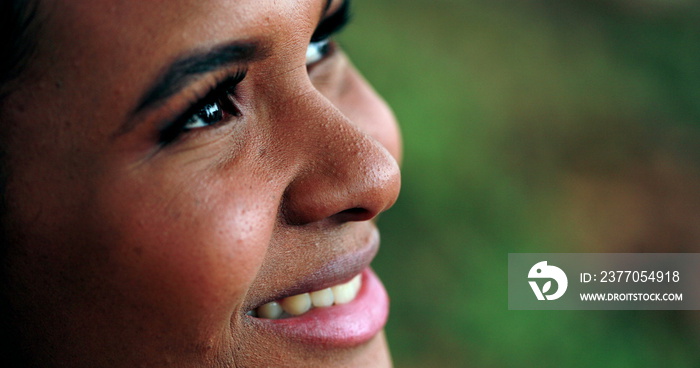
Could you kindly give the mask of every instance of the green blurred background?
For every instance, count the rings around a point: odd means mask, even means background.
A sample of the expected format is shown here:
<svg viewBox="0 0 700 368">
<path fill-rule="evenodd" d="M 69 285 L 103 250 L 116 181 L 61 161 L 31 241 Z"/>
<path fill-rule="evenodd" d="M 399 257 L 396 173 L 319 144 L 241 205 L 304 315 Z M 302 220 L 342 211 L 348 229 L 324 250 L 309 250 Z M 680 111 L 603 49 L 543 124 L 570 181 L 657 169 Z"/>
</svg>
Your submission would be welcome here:
<svg viewBox="0 0 700 368">
<path fill-rule="evenodd" d="M 396 206 L 381 218 L 382 248 L 374 265 L 389 291 L 393 303 L 387 331 L 396 367 L 700 367 L 700 312 L 648 311 L 509 311 L 507 304 L 507 253 L 512 252 L 699 252 L 700 244 L 700 5 L 685 0 L 354 0 L 354 22 L 339 39 L 358 67 L 393 107 L 402 125 L 405 147 L 402 194 Z"/>
</svg>

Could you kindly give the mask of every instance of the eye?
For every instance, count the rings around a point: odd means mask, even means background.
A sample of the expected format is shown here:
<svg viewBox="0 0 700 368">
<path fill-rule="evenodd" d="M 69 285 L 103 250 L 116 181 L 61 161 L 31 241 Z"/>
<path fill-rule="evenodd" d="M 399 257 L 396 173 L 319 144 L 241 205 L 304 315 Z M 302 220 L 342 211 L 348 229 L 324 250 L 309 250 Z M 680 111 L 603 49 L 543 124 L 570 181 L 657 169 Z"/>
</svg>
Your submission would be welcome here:
<svg viewBox="0 0 700 368">
<path fill-rule="evenodd" d="M 307 48 L 306 55 L 306 65 L 309 66 L 321 60 L 329 54 L 331 50 L 330 41 L 330 37 L 320 41 L 314 42 L 310 42 Z"/>
<path fill-rule="evenodd" d="M 234 117 L 242 116 L 236 104 L 235 99 L 236 86 L 245 78 L 245 72 L 238 72 L 212 88 L 204 97 L 191 104 L 191 105 L 181 117 L 165 127 L 160 131 L 159 142 L 162 145 L 166 145 L 175 141 L 182 135 L 192 130 L 200 129 L 219 124 L 228 121 Z"/>
<path fill-rule="evenodd" d="M 205 105 L 200 111 L 191 116 L 183 126 L 183 129 L 186 130 L 203 127 L 215 124 L 222 120 L 223 116 L 222 107 L 220 102 L 215 102 L 210 104 Z"/>
<path fill-rule="evenodd" d="M 237 116 L 240 114 L 238 110 L 231 101 L 232 96 L 225 92 L 222 96 L 216 96 L 214 101 L 207 103 L 189 117 L 182 127 L 185 131 L 217 124 L 223 120 L 225 114 Z"/>
<path fill-rule="evenodd" d="M 331 41 L 332 36 L 340 32 L 349 20 L 349 0 L 345 0 L 337 10 L 320 22 L 312 36 L 306 51 L 306 65 L 310 66 L 322 60 L 327 56 L 331 54 L 333 50 L 333 44 Z"/>
</svg>

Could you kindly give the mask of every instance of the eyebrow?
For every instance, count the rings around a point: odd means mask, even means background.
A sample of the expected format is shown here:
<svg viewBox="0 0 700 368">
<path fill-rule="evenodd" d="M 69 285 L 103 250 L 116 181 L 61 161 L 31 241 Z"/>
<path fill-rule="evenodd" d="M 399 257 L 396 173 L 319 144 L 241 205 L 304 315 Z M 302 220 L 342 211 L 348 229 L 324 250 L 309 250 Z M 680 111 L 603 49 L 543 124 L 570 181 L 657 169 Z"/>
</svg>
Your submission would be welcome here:
<svg viewBox="0 0 700 368">
<path fill-rule="evenodd" d="M 175 60 L 157 76 L 151 86 L 140 99 L 136 108 L 131 112 L 132 117 L 142 112 L 153 108 L 166 99 L 176 94 L 203 74 L 237 64 L 243 64 L 264 58 L 267 54 L 267 49 L 256 42 L 234 42 L 213 47 L 204 51 L 199 50 L 180 57 Z M 127 133 L 137 125 L 132 119 L 128 119 L 114 135 L 121 135 Z"/>
<path fill-rule="evenodd" d="M 174 95 L 183 89 L 199 76 L 206 73 L 224 68 L 231 65 L 248 63 L 265 58 L 268 54 L 267 49 L 256 42 L 235 42 L 221 45 L 205 51 L 196 51 L 178 58 L 173 62 L 156 78 L 154 83 L 143 96 L 135 109 L 131 113 L 132 117 L 142 112 L 153 108 L 166 99 Z M 132 130 L 138 124 L 129 118 L 117 131 L 115 136 L 124 134 Z M 334 0 L 326 0 L 323 13 L 325 14 Z"/>
<path fill-rule="evenodd" d="M 183 57 L 172 63 L 165 73 L 161 75 L 155 85 L 151 87 L 141 100 L 134 113 L 137 113 L 175 94 L 190 82 L 195 76 L 213 71 L 232 64 L 252 62 L 263 57 L 256 55 L 260 47 L 255 43 L 234 43 L 217 47 L 212 50 Z M 324 15 L 332 4 L 334 0 L 326 0 L 323 11 Z"/>
<path fill-rule="evenodd" d="M 142 97 L 135 111 L 137 113 L 177 93 L 199 75 L 220 69 L 233 64 L 250 62 L 260 58 L 259 51 L 259 44 L 252 43 L 235 43 L 222 45 L 203 52 L 197 52 L 177 59 L 157 78 L 155 83 Z"/>
</svg>

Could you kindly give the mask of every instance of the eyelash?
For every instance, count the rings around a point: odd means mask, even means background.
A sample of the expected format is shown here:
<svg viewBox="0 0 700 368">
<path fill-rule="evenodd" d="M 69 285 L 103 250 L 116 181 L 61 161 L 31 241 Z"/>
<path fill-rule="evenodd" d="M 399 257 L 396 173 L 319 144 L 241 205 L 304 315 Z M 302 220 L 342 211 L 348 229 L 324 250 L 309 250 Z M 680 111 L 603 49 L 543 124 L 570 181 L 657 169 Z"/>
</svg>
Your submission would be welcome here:
<svg viewBox="0 0 700 368">
<path fill-rule="evenodd" d="M 219 82 L 206 93 L 203 98 L 198 98 L 180 117 L 160 131 L 159 140 L 160 145 L 165 146 L 177 140 L 179 136 L 191 130 L 205 127 L 215 125 L 223 121 L 227 121 L 232 117 L 239 117 L 241 114 L 235 102 L 236 90 L 239 83 L 245 78 L 247 70 L 238 70 L 232 75 Z M 212 123 L 205 121 L 213 117 L 216 121 Z"/>
<path fill-rule="evenodd" d="M 246 75 L 247 70 L 238 70 L 237 72 L 215 85 L 201 98 L 192 103 L 190 108 L 177 119 L 160 131 L 159 142 L 161 146 L 165 146 L 176 141 L 182 135 L 192 130 L 216 125 L 229 120 L 233 117 L 240 117 L 241 113 L 235 102 L 236 88 Z M 334 48 L 330 38 L 335 34 L 339 33 L 349 21 L 349 0 L 345 0 L 339 9 L 320 23 L 312 36 L 306 51 L 306 65 L 308 69 L 333 54 Z M 214 122 L 208 122 L 213 116 Z"/>
<path fill-rule="evenodd" d="M 346 26 L 350 19 L 349 5 L 350 1 L 346 0 L 342 3 L 339 9 L 335 11 L 332 15 L 323 20 L 319 25 L 312 36 L 306 54 L 306 60 L 307 68 L 318 62 L 333 52 L 333 48 L 331 42 L 331 37 L 335 34 L 339 33 Z"/>
</svg>

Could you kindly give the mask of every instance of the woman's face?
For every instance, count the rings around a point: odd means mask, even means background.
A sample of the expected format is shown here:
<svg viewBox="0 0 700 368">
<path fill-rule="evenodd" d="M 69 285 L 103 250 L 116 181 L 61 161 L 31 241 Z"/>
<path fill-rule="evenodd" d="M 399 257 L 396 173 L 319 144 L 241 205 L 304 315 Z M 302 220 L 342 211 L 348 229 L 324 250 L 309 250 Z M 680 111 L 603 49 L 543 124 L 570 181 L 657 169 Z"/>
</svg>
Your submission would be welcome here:
<svg viewBox="0 0 700 368">
<path fill-rule="evenodd" d="M 393 204 L 399 192 L 400 138 L 392 114 L 334 44 L 323 41 L 342 24 L 343 0 L 175 0 L 169 1 L 41 0 L 37 21 L 37 47 L 17 90 L 8 97 L 3 118 L 5 167 L 8 172 L 6 225 L 11 246 L 7 256 L 12 298 L 29 352 L 43 365 L 148 367 L 377 366 L 390 365 L 382 330 L 388 310 L 384 288 L 367 268 L 380 243 L 373 219 Z M 305 294 L 348 282 L 359 273 L 362 286 L 352 283 L 329 291 Z M 281 302 L 285 313 L 278 319 L 274 301 Z"/>
</svg>

